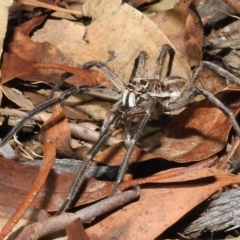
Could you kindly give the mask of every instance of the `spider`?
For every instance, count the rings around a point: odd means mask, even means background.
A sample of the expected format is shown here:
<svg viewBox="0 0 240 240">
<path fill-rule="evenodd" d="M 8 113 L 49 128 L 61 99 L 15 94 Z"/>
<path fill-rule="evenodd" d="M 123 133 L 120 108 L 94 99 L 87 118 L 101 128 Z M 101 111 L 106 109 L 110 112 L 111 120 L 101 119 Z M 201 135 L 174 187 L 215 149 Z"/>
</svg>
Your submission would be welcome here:
<svg viewBox="0 0 240 240">
<path fill-rule="evenodd" d="M 115 86 L 117 90 L 98 87 L 81 86 L 77 88 L 71 88 L 65 91 L 57 98 L 51 98 L 41 103 L 34 109 L 13 128 L 2 141 L 0 146 L 3 146 L 14 134 L 18 132 L 26 121 L 34 115 L 56 104 L 61 102 L 73 94 L 80 93 L 87 93 L 96 96 L 103 96 L 108 99 L 114 99 L 116 101 L 108 112 L 101 128 L 99 140 L 95 143 L 83 161 L 71 185 L 66 199 L 62 206 L 57 213 L 57 215 L 69 208 L 70 205 L 85 180 L 85 172 L 94 157 L 110 136 L 115 129 L 123 125 L 125 137 L 125 144 L 127 151 L 117 175 L 115 184 L 112 190 L 111 195 L 115 194 L 127 170 L 133 149 L 141 134 L 154 109 L 157 104 L 161 106 L 161 112 L 167 112 L 185 107 L 193 101 L 197 95 L 202 94 L 210 101 L 227 115 L 237 135 L 240 137 L 240 128 L 232 112 L 212 94 L 204 89 L 195 88 L 196 83 L 199 79 L 202 68 L 207 67 L 228 79 L 229 81 L 240 85 L 240 81 L 234 76 L 223 69 L 210 62 L 201 62 L 195 69 L 189 82 L 177 76 L 170 76 L 171 68 L 171 60 L 173 59 L 174 51 L 169 45 L 163 45 L 156 63 L 154 76 L 150 78 L 146 76 L 146 65 L 148 56 L 146 52 L 141 52 L 136 60 L 136 67 L 130 82 L 125 86 L 121 80 L 102 62 L 96 61 L 90 61 L 83 65 L 83 69 L 87 70 L 93 67 L 99 68 L 109 79 Z M 169 61 L 166 76 L 163 77 L 163 68 L 166 64 L 167 55 Z M 138 122 L 133 125 L 131 120 L 137 116 Z M 67 74 L 60 80 L 62 81 L 69 75 Z"/>
</svg>

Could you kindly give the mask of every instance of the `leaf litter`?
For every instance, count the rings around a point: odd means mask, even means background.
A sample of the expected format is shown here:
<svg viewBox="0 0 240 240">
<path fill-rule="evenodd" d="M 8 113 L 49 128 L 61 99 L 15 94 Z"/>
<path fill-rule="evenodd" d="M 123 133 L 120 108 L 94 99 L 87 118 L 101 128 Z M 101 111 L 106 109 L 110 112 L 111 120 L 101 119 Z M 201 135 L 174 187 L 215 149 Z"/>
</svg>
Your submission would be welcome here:
<svg viewBox="0 0 240 240">
<path fill-rule="evenodd" d="M 200 18 L 193 10 L 191 1 L 172 1 L 171 6 L 149 18 L 130 6 L 119 1 L 108 1 L 86 1 L 82 7 L 82 14 L 91 20 L 88 25 L 81 24 L 64 19 L 44 17 L 46 21 L 44 25 L 34 32 L 31 38 L 27 34 L 42 22 L 42 17 L 33 24 L 25 22 L 24 27 L 14 28 L 11 40 L 7 42 L 8 49 L 4 49 L 2 69 L 2 87 L 9 90 L 5 94 L 9 99 L 20 107 L 30 109 L 16 95 L 10 96 L 13 91 L 8 86 L 18 78 L 26 82 L 42 82 L 54 85 L 63 71 L 68 71 L 76 75 L 66 80 L 65 86 L 98 85 L 112 87 L 104 75 L 95 70 L 86 72 L 78 68 L 84 63 L 91 60 L 99 60 L 105 62 L 126 83 L 130 79 L 135 59 L 140 51 L 146 51 L 149 55 L 149 77 L 153 73 L 160 46 L 167 43 L 172 45 L 176 52 L 173 64 L 173 74 L 188 79 L 191 74 L 190 66 L 194 66 L 202 59 L 203 30 Z M 219 170 L 209 169 L 202 165 L 203 169 L 183 173 L 176 171 L 176 176 L 157 183 L 151 183 L 152 176 L 147 177 L 146 183 L 142 188 L 139 200 L 107 216 L 103 219 L 96 220 L 86 231 L 90 239 L 109 239 L 118 237 L 118 239 L 152 239 L 158 236 L 216 191 L 223 186 L 239 183 L 239 177 Z M 226 147 L 231 125 L 222 112 L 205 100 L 194 103 L 178 114 L 159 132 L 143 139 L 141 147 L 136 147 L 131 162 L 147 161 L 153 158 L 161 158 L 181 163 L 201 161 L 217 154 Z M 1 158 L 2 169 L 0 189 L 5 195 L 0 198 L 1 205 L 17 207 L 26 195 L 37 176 L 38 167 L 27 166 Z M 81 147 L 77 150 L 72 148 L 69 123 L 59 108 L 44 124 L 41 129 L 40 138 L 43 143 L 50 139 L 58 150 L 58 154 L 78 158 Z M 66 197 L 66 193 L 74 175 L 70 173 L 58 174 L 52 170 L 43 188 L 35 199 L 33 205 L 39 208 L 49 211 L 57 211 Z M 85 189 L 76 203 L 76 207 L 108 196 L 111 190 L 113 182 L 89 179 Z M 97 156 L 95 160 L 112 165 L 120 165 L 124 151 L 123 145 L 119 143 L 108 148 Z M 218 96 L 231 110 L 236 116 L 239 111 L 239 89 L 221 91 Z M 205 86 L 209 85 L 210 91 L 216 93 L 226 87 L 227 83 L 217 76 L 211 85 L 206 79 L 213 79 L 203 72 L 201 84 Z M 66 228 L 76 228 L 81 231 L 78 222 Z M 176 20 L 176 16 L 181 16 L 180 21 Z M 92 111 L 98 111 L 97 105 Z M 100 106 L 102 101 L 97 101 Z"/>
</svg>

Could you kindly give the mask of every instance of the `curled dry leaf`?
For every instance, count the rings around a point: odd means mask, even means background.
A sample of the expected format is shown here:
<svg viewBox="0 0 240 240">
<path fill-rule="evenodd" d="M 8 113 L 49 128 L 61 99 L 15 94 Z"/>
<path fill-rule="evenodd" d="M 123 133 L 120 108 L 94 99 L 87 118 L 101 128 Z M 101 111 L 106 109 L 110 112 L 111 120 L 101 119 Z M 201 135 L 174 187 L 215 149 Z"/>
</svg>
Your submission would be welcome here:
<svg viewBox="0 0 240 240">
<path fill-rule="evenodd" d="M 62 110 L 60 105 L 58 104 L 51 109 L 53 109 L 53 113 L 49 119 L 43 124 L 40 133 L 40 141 L 42 142 L 51 141 L 55 146 L 59 153 L 63 154 L 63 155 L 68 157 L 71 158 L 73 157 L 74 153 L 71 146 L 71 134 L 69 125 L 67 120 Z"/>
<path fill-rule="evenodd" d="M 55 84 L 61 75 L 65 70 L 75 75 L 65 81 L 74 86 L 78 86 L 86 84 L 91 85 L 96 85 L 96 82 L 93 76 L 89 73 L 80 69 L 74 68 L 75 67 L 80 67 L 80 65 L 76 64 L 63 55 L 56 47 L 47 42 L 41 44 L 39 43 L 34 43 L 28 36 L 24 35 L 20 29 L 14 27 L 12 35 L 13 36 L 12 41 L 9 45 L 9 52 L 12 54 L 4 53 L 2 68 L 2 78 L 1 82 L 4 83 L 12 79 L 17 77 L 24 80 L 29 81 L 42 81 L 48 83 Z"/>
<path fill-rule="evenodd" d="M 87 233 L 91 239 L 130 239 L 138 240 L 143 239 L 154 239 L 175 223 L 187 213 L 206 199 L 220 188 L 227 185 L 240 182 L 240 177 L 217 170 L 211 169 L 203 169 L 198 171 L 175 177 L 169 181 L 165 180 L 169 184 L 154 184 L 154 188 L 142 189 L 139 201 L 130 204 L 107 217 L 93 226 L 87 229 Z M 182 181 L 182 183 L 176 183 Z"/>
<path fill-rule="evenodd" d="M 35 81 L 39 81 L 39 74 L 35 71 L 38 69 L 55 69 L 63 71 L 68 72 L 78 77 L 77 83 L 75 80 L 68 82 L 72 85 L 77 86 L 84 85 L 88 85 L 92 86 L 97 84 L 94 78 L 92 77 L 90 72 L 89 72 L 66 65 L 55 63 L 42 63 L 44 62 L 38 63 L 30 62 L 23 59 L 17 57 L 11 54 L 5 53 L 2 68 L 2 75 L 3 73 L 2 83 L 4 83 L 16 77 L 19 78 L 26 75 L 27 76 L 29 75 L 31 81 L 35 78 Z M 46 78 L 44 82 L 51 84 L 55 84 L 57 79 L 58 80 L 60 79 L 55 77 L 56 78 L 50 79 Z"/>
</svg>

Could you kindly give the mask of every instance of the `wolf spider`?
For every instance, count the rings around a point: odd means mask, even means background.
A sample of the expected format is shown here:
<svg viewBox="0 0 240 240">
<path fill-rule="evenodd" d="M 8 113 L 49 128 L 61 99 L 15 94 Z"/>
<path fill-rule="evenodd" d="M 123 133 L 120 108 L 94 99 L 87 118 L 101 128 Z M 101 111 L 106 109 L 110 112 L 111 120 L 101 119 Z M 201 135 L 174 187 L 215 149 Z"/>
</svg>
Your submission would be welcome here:
<svg viewBox="0 0 240 240">
<path fill-rule="evenodd" d="M 179 77 L 174 76 L 170 76 L 171 66 L 171 61 L 173 58 L 174 52 L 169 45 L 163 45 L 161 49 L 160 54 L 157 60 L 154 77 L 150 78 L 146 76 L 146 64 L 148 56 L 146 52 L 141 52 L 136 61 L 137 64 L 134 75 L 126 87 L 123 83 L 104 63 L 97 61 L 90 61 L 83 65 L 83 69 L 87 70 L 93 67 L 99 68 L 109 79 L 115 86 L 118 90 L 113 90 L 105 88 L 99 87 L 81 86 L 77 88 L 71 88 L 65 91 L 57 98 L 52 98 L 41 103 L 34 109 L 13 128 L 1 142 L 1 147 L 22 127 L 26 120 L 39 112 L 56 104 L 61 102 L 73 94 L 86 93 L 97 96 L 99 95 L 108 99 L 115 99 L 116 103 L 111 108 L 107 114 L 100 131 L 100 135 L 99 139 L 90 150 L 79 169 L 69 189 L 67 198 L 60 209 L 57 214 L 59 214 L 67 209 L 73 200 L 85 180 L 84 174 L 91 161 L 110 136 L 115 129 L 121 125 L 123 125 L 125 136 L 125 144 L 127 151 L 122 163 L 119 169 L 114 188 L 112 190 L 111 195 L 115 193 L 127 170 L 133 149 L 156 105 L 160 104 L 162 113 L 182 108 L 186 106 L 193 101 L 196 95 L 202 94 L 210 101 L 227 115 L 238 136 L 240 137 L 240 128 L 232 112 L 212 94 L 204 89 L 195 88 L 196 83 L 200 76 L 199 74 L 203 67 L 207 67 L 228 79 L 230 81 L 240 85 L 240 80 L 223 69 L 210 62 L 201 62 L 194 71 L 191 79 L 187 81 Z M 165 63 L 168 55 L 169 56 L 168 69 L 166 76 L 162 77 L 163 67 Z M 131 119 L 138 115 L 138 122 L 132 126 Z"/>
</svg>

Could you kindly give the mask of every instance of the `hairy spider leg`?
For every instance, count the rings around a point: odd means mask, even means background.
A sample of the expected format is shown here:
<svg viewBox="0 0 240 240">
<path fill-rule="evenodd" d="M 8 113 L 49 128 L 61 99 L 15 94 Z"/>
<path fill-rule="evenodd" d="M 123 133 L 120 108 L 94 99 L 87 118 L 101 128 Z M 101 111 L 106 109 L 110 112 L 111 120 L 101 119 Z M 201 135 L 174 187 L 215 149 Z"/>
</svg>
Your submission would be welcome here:
<svg viewBox="0 0 240 240">
<path fill-rule="evenodd" d="M 111 121 L 108 126 L 105 130 L 101 135 L 99 139 L 93 146 L 90 150 L 86 157 L 84 159 L 82 164 L 79 168 L 69 189 L 67 197 L 63 204 L 59 210 L 56 214 L 57 215 L 61 214 L 61 213 L 67 209 L 74 199 L 79 191 L 85 179 L 85 175 L 84 174 L 90 163 L 93 158 L 108 139 L 114 130 L 120 123 L 125 113 L 121 112 L 115 116 Z"/>
<path fill-rule="evenodd" d="M 96 67 L 100 69 L 108 78 L 114 85 L 117 89 L 119 91 L 124 91 L 125 87 L 123 81 L 119 80 L 119 79 L 105 64 L 105 63 L 98 61 L 89 61 L 83 65 L 83 69 L 86 70 L 88 70 L 92 68 L 92 67 Z"/>
<path fill-rule="evenodd" d="M 154 77 L 155 79 L 159 79 L 160 82 L 164 81 L 166 77 L 168 77 L 170 74 L 172 66 L 172 62 L 174 57 L 174 52 L 171 46 L 167 44 L 166 44 L 162 46 L 161 49 L 159 56 L 157 60 L 156 65 Z M 167 61 L 167 56 L 168 58 L 167 70 L 164 77 L 162 75 L 163 71 L 163 67 L 166 66 L 165 62 Z"/>
<path fill-rule="evenodd" d="M 73 74 L 66 72 L 67 73 L 63 73 L 60 77 L 56 84 L 55 84 L 51 90 L 51 91 L 48 96 L 47 99 L 49 99 L 53 98 L 53 95 L 55 91 L 57 91 L 62 84 L 65 80 L 66 79 L 73 75 Z"/>
<path fill-rule="evenodd" d="M 52 98 L 45 101 L 39 104 L 24 117 L 15 127 L 13 127 L 11 131 L 4 137 L 0 144 L 0 147 L 5 145 L 13 136 L 13 135 L 17 133 L 28 119 L 42 111 L 57 104 L 61 102 L 69 97 L 74 94 L 82 94 L 89 91 L 90 87 L 88 86 L 80 86 L 82 87 L 75 88 L 71 88 L 61 93 L 61 95 L 57 98 Z"/>
</svg>

